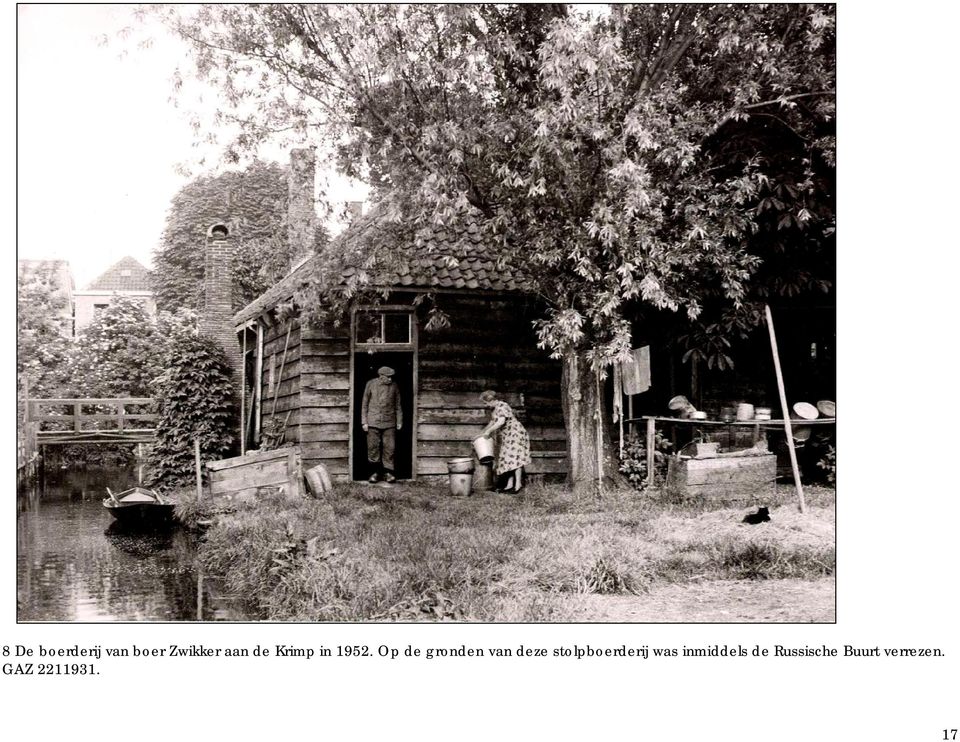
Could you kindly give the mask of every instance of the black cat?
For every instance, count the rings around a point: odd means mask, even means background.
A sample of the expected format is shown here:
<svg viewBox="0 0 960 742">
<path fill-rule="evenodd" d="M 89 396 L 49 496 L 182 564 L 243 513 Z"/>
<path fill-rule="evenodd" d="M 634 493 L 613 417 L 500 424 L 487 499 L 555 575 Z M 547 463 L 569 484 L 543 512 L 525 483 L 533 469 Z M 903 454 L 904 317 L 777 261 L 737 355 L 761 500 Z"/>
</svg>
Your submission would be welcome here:
<svg viewBox="0 0 960 742">
<path fill-rule="evenodd" d="M 767 507 L 759 507 L 757 512 L 748 514 L 744 517 L 742 522 L 750 524 L 758 524 L 762 522 L 766 522 L 771 520 L 768 509 Z"/>
</svg>

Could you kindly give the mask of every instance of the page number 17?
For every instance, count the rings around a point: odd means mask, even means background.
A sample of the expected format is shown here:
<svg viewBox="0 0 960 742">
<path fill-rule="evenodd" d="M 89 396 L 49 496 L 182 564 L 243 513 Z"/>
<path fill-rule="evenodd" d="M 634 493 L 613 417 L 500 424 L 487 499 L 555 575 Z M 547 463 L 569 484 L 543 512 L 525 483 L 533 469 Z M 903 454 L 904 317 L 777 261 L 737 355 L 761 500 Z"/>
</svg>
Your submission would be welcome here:
<svg viewBox="0 0 960 742">
<path fill-rule="evenodd" d="M 942 740 L 950 742 L 957 740 L 958 729 L 943 729 L 943 735 Z"/>
</svg>

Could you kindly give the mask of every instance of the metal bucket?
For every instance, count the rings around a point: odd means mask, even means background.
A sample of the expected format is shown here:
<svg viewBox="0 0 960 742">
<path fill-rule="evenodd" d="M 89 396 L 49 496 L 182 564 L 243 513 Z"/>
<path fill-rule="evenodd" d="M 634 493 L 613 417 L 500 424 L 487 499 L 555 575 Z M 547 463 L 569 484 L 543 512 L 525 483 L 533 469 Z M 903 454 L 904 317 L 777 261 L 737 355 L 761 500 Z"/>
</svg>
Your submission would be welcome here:
<svg viewBox="0 0 960 742">
<path fill-rule="evenodd" d="M 495 479 L 492 466 L 491 464 L 478 463 L 475 469 L 473 483 L 473 490 L 479 492 L 485 492 L 495 489 Z"/>
<path fill-rule="evenodd" d="M 754 419 L 755 411 L 754 405 L 749 403 L 738 403 L 736 415 L 738 421 L 748 421 Z"/>
<path fill-rule="evenodd" d="M 450 485 L 450 490 L 452 495 L 457 496 L 467 496 L 471 493 L 473 473 L 449 473 Z"/>
<path fill-rule="evenodd" d="M 447 461 L 451 494 L 455 496 L 467 496 L 471 493 L 474 467 L 474 463 L 472 458 L 458 458 Z"/>
<path fill-rule="evenodd" d="M 473 446 L 479 461 L 483 463 L 489 463 L 493 461 L 494 457 L 494 445 L 492 439 L 482 436 L 473 440 Z"/>
<path fill-rule="evenodd" d="M 448 460 L 447 464 L 449 473 L 472 473 L 474 470 L 474 463 L 473 459 L 469 457 Z"/>
</svg>

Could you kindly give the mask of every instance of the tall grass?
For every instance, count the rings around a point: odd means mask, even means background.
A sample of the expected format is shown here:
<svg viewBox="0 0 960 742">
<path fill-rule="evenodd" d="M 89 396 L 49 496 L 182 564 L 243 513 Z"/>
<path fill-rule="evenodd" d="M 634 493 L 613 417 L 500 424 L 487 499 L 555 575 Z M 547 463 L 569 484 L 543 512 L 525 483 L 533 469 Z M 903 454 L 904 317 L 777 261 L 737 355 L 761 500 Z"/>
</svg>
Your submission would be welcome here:
<svg viewBox="0 0 960 742">
<path fill-rule="evenodd" d="M 835 566 L 833 507 L 826 497 L 813 493 L 808 513 L 801 517 L 790 504 L 771 507 L 772 521 L 756 526 L 742 525 L 743 507 L 721 508 L 657 501 L 630 493 L 615 493 L 601 502 L 575 500 L 561 487 L 531 487 L 520 497 L 493 494 L 454 499 L 438 488 L 399 486 L 390 490 L 346 485 L 330 501 L 270 497 L 221 515 L 206 534 L 200 553 L 205 570 L 224 577 L 226 588 L 245 598 L 258 618 L 277 620 L 404 620 L 517 621 L 573 620 L 574 595 L 642 594 L 658 583 L 694 580 L 816 578 L 832 574 Z"/>
</svg>

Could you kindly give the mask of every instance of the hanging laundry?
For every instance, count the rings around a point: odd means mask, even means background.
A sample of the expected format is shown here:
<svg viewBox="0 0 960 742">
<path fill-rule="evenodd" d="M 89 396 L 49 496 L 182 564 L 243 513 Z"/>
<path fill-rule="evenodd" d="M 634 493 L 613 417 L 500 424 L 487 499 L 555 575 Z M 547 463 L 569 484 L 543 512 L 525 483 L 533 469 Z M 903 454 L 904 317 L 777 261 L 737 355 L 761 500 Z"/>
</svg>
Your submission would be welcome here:
<svg viewBox="0 0 960 742">
<path fill-rule="evenodd" d="M 613 422 L 616 422 L 622 418 L 623 411 L 622 398 L 624 393 L 623 391 L 620 364 L 614 364 L 613 369 Z"/>
<path fill-rule="evenodd" d="M 650 346 L 644 346 L 631 351 L 632 360 L 619 364 L 624 394 L 631 395 L 639 394 L 648 390 L 651 386 L 650 359 Z"/>
</svg>

